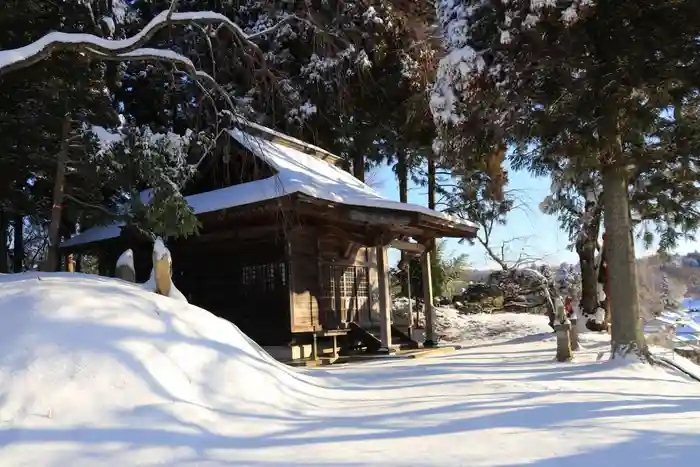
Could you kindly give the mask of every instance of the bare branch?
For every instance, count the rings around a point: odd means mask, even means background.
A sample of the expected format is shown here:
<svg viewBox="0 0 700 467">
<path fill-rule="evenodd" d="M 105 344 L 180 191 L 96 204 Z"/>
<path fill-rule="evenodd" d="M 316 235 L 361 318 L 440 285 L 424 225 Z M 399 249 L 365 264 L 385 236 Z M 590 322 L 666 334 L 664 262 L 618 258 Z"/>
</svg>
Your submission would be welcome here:
<svg viewBox="0 0 700 467">
<path fill-rule="evenodd" d="M 64 198 L 68 200 L 72 201 L 81 206 L 92 209 L 98 210 L 106 214 L 111 218 L 115 217 L 115 214 L 104 207 L 100 205 L 93 204 L 85 202 L 69 194 L 64 194 Z"/>
<path fill-rule="evenodd" d="M 215 58 L 213 45 L 210 37 L 206 30 L 200 25 L 196 23 L 191 24 L 199 29 L 202 33 L 202 35 L 206 41 L 212 65 L 211 70 L 213 79 L 216 79 L 216 62 Z"/>
</svg>

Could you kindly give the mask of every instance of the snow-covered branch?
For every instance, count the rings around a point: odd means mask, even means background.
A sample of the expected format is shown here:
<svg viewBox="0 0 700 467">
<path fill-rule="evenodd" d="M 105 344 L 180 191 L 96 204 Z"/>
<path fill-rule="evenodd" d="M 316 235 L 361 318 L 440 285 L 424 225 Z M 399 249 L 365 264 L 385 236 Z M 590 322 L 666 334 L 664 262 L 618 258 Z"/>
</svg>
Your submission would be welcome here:
<svg viewBox="0 0 700 467">
<path fill-rule="evenodd" d="M 169 26 L 196 24 L 203 25 L 218 24 L 218 30 L 227 29 L 245 46 L 249 47 L 261 58 L 262 51 L 255 41 L 275 31 L 283 25 L 293 21 L 307 21 L 295 15 L 288 16 L 270 28 L 251 34 L 246 34 L 242 28 L 222 14 L 207 11 L 199 12 L 176 12 L 165 10 L 157 15 L 138 33 L 130 38 L 118 40 L 107 39 L 89 34 L 53 32 L 26 46 L 14 49 L 0 51 L 0 75 L 30 66 L 37 63 L 57 51 L 68 50 L 98 57 L 122 60 L 126 61 L 136 59 L 144 60 L 153 59 L 182 62 L 183 56 L 166 49 L 144 49 L 145 44 L 159 31 Z"/>
</svg>

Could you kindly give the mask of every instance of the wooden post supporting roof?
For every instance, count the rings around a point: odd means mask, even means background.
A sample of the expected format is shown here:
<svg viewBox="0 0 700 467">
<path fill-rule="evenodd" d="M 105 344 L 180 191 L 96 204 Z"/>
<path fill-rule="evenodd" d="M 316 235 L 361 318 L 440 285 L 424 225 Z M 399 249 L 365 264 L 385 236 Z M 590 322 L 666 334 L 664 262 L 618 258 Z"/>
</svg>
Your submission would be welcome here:
<svg viewBox="0 0 700 467">
<path fill-rule="evenodd" d="M 376 245 L 377 255 L 378 283 L 380 320 L 381 342 L 381 350 L 391 352 L 392 348 L 391 323 L 391 312 L 390 314 L 391 300 L 389 287 L 388 266 L 388 261 L 387 248 L 381 241 Z"/>
<path fill-rule="evenodd" d="M 432 347 L 437 345 L 437 341 L 435 333 L 435 312 L 433 302 L 432 275 L 431 268 L 431 250 L 429 247 L 421 257 L 422 275 L 424 302 L 425 324 L 425 338 L 424 347 Z"/>
</svg>

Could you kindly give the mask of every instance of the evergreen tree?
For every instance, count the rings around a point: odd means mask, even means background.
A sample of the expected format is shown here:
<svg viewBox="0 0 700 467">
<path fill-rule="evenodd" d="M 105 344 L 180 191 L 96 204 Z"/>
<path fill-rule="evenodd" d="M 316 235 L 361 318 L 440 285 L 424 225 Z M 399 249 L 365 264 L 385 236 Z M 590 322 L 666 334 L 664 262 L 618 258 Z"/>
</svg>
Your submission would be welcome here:
<svg viewBox="0 0 700 467">
<path fill-rule="evenodd" d="M 9 179 L 4 192 L 0 194 L 7 209 L 13 213 L 15 226 L 23 226 L 25 216 L 31 215 L 48 223 L 50 217 L 54 218 L 52 245 L 55 262 L 60 235 L 70 233 L 69 216 L 61 215 L 73 209 L 54 197 L 56 184 L 64 188 L 65 164 L 58 164 L 62 147 L 66 148 L 65 157 L 81 158 L 87 149 L 78 133 L 85 122 L 105 124 L 116 120 L 116 113 L 104 81 L 106 66 L 75 54 L 59 53 L 35 65 L 30 74 L 15 73 L 3 75 L 0 79 L 0 145 L 7 156 L 2 161 L 4 176 Z M 95 17 L 99 2 L 54 2 L 34 0 L 26 2 L 10 2 L 0 6 L 0 22 L 7 33 L 0 38 L 0 49 L 20 47 L 37 39 L 52 30 L 93 33 L 100 26 Z M 15 254 L 16 270 L 21 269 L 23 251 L 21 229 L 15 228 Z M 64 133 L 65 121 L 71 121 L 71 131 Z"/>
<path fill-rule="evenodd" d="M 75 230 L 76 225 L 87 227 L 96 223 L 97 216 L 126 217 L 152 232 L 176 235 L 189 233 L 196 228 L 190 209 L 183 200 L 181 190 L 192 168 L 184 156 L 193 146 L 200 151 L 194 156 L 203 159 L 201 147 L 215 139 L 182 125 L 174 132 L 174 125 L 185 101 L 192 107 L 203 108 L 210 91 L 195 85 L 193 74 L 184 78 L 175 68 L 175 64 L 185 65 L 192 74 L 190 63 L 170 49 L 159 55 L 153 47 L 145 54 L 132 54 L 139 60 L 154 57 L 171 65 L 169 70 L 172 86 L 165 85 L 166 93 L 194 87 L 201 90 L 200 95 L 190 94 L 173 107 L 175 115 L 166 115 L 158 121 L 150 116 L 139 121 L 130 113 L 136 108 L 114 89 L 134 92 L 125 66 L 106 66 L 104 56 L 120 62 L 129 58 L 101 45 L 95 36 L 118 38 L 134 32 L 130 27 L 139 27 L 141 17 L 132 2 L 121 1 L 44 2 L 36 1 L 4 5 L 0 19 L 21 33 L 8 35 L 0 46 L 4 49 L 26 45 L 51 30 L 59 29 L 67 33 L 92 33 L 92 39 L 85 35 L 86 41 L 96 45 L 92 49 L 81 43 L 64 44 L 60 49 L 78 49 L 84 53 L 58 53 L 55 46 L 46 47 L 8 66 L 6 62 L 0 70 L 0 92 L 8 94 L 0 113 L 0 126 L 7 150 L 13 156 L 2 161 L 13 164 L 7 191 L 2 193 L 5 211 L 15 210 L 15 230 L 24 225 L 23 214 L 44 212 L 43 218 L 51 221 L 48 231 L 50 247 L 48 261 L 49 270 L 58 265 L 57 250 L 60 239 Z M 27 80 L 11 70 L 33 64 L 37 81 Z M 229 24 L 227 30 L 237 34 L 236 38 L 254 48 L 254 44 Z M 119 144 L 105 144 L 100 135 L 118 136 Z M 149 203 L 141 203 L 141 190 L 151 187 Z M 188 17 L 176 21 L 195 26 L 198 19 Z M 170 24 L 168 17 L 156 25 Z M 22 251 L 20 243 L 15 241 L 16 251 Z M 150 34 L 143 34 L 143 40 L 151 39 Z M 26 208 L 28 201 L 36 204 Z"/>
<path fill-rule="evenodd" d="M 514 164 L 521 167 L 545 166 L 552 160 L 583 173 L 598 172 L 602 176 L 604 219 L 609 256 L 612 315 L 612 356 L 647 352 L 640 323 L 634 248 L 631 232 L 629 182 L 632 175 L 652 173 L 657 165 L 676 164 L 693 173 L 693 151 L 650 151 L 645 142 L 667 109 L 695 94 L 700 84 L 696 61 L 699 45 L 696 39 L 700 24 L 700 4 L 692 1 L 633 0 L 499 1 L 442 0 L 439 4 L 440 18 L 447 33 L 449 54 L 443 58 L 433 100 L 433 112 L 441 123 L 467 133 L 460 148 L 467 157 L 488 153 L 500 144 L 516 143 Z"/>
<path fill-rule="evenodd" d="M 177 49 L 191 53 L 190 57 L 223 83 L 234 99 L 238 112 L 260 123 L 321 146 L 345 158 L 353 167 L 354 174 L 361 180 L 367 167 L 394 157 L 402 150 L 411 151 L 430 144 L 434 130 L 429 125 L 426 90 L 433 71 L 438 43 L 430 39 L 434 13 L 428 2 L 356 1 L 293 2 L 285 1 L 260 2 L 255 0 L 231 1 L 206 1 L 181 0 L 181 9 L 209 9 L 226 15 L 248 32 L 258 32 L 299 15 L 304 21 L 291 21 L 267 34 L 260 44 L 260 54 L 236 50 L 230 39 L 218 33 L 208 37 L 195 29 L 180 31 L 176 39 Z M 144 70 L 143 64 L 133 64 L 126 73 L 133 81 L 124 90 L 132 95 L 125 102 L 133 102 L 134 114 L 141 121 L 168 120 L 168 115 L 144 115 L 143 100 L 155 102 L 146 109 L 170 109 L 177 102 L 188 102 L 187 93 L 164 106 L 159 93 L 149 95 L 149 80 L 160 81 L 157 70 Z M 133 4 L 141 24 L 169 5 L 169 0 L 138 0 Z M 165 35 L 154 40 L 171 40 Z"/>
</svg>

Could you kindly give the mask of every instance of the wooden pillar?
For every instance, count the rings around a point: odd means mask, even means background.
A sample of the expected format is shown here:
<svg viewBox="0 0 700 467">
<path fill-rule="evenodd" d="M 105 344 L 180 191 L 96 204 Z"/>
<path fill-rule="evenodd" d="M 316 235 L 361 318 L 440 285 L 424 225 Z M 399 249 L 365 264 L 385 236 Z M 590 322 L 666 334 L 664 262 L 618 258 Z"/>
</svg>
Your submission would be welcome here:
<svg viewBox="0 0 700 467">
<path fill-rule="evenodd" d="M 381 342 L 382 350 L 392 352 L 391 322 L 391 315 L 390 311 L 391 303 L 388 272 L 388 258 L 386 246 L 381 244 L 376 247 L 377 253 L 378 285 L 379 293 L 379 304 L 380 320 Z"/>
<path fill-rule="evenodd" d="M 422 280 L 423 286 L 424 307 L 425 319 L 425 336 L 424 347 L 432 347 L 437 345 L 437 341 L 435 333 L 435 313 L 433 303 L 432 276 L 431 267 L 431 249 L 427 249 L 421 257 Z"/>
</svg>

